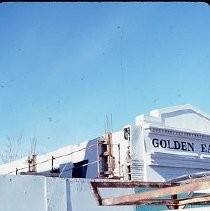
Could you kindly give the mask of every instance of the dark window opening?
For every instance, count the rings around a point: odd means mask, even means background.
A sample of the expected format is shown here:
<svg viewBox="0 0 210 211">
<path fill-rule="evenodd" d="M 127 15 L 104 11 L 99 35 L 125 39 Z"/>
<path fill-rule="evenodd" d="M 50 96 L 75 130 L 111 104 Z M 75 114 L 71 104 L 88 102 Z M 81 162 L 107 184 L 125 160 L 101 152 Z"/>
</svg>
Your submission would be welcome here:
<svg viewBox="0 0 210 211">
<path fill-rule="evenodd" d="M 73 164 L 74 165 L 72 173 L 72 178 L 86 178 L 87 168 L 88 160 L 84 160 Z"/>
</svg>

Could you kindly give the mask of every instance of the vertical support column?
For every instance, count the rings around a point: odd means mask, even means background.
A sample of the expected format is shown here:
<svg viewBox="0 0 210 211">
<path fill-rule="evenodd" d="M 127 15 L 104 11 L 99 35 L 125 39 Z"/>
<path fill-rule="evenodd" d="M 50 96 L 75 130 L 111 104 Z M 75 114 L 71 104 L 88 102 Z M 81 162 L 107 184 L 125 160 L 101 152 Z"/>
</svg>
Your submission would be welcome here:
<svg viewBox="0 0 210 211">
<path fill-rule="evenodd" d="M 125 129 L 124 127 L 124 139 L 127 140 L 127 144 L 126 159 L 126 169 L 127 179 L 129 180 L 133 179 L 131 177 L 131 162 L 130 147 L 130 129 L 131 131 L 130 127 L 126 127 Z"/>
<path fill-rule="evenodd" d="M 54 162 L 55 158 L 56 157 L 52 156 L 51 161 L 51 173 L 54 173 Z"/>
<path fill-rule="evenodd" d="M 117 145 L 118 149 L 118 162 L 119 168 L 118 166 L 119 172 L 119 177 L 121 177 L 121 162 L 120 157 L 121 159 L 120 152 L 120 144 Z"/>
<path fill-rule="evenodd" d="M 34 154 L 30 156 L 28 156 L 28 161 L 27 159 L 28 165 L 28 171 L 31 172 L 37 172 L 36 156 L 35 154 Z"/>
<path fill-rule="evenodd" d="M 176 205 L 167 205 L 168 209 L 170 210 L 174 209 L 172 210 L 176 209 L 179 209 L 179 205 L 178 204 Z M 178 198 L 177 195 L 171 195 L 171 199 L 174 200 L 176 200 Z"/>
<path fill-rule="evenodd" d="M 108 170 L 107 174 L 108 172 L 108 177 L 113 176 L 113 163 L 112 148 L 112 134 L 110 133 L 107 134 L 108 138 L 108 143 L 107 148 L 108 154 L 107 159 L 108 157 Z"/>
<path fill-rule="evenodd" d="M 108 133 L 106 134 L 104 139 L 101 143 L 101 153 L 102 167 L 102 171 L 101 176 L 107 178 L 112 178 L 114 177 L 115 159 L 113 155 L 113 152 L 112 147 L 113 147 L 112 140 L 112 133 Z"/>
</svg>

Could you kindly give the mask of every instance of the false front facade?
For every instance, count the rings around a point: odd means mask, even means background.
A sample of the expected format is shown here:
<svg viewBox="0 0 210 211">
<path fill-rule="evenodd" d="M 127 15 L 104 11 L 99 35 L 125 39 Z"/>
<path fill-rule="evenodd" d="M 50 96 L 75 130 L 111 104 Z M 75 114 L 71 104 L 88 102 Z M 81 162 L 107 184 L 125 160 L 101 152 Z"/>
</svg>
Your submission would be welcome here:
<svg viewBox="0 0 210 211">
<path fill-rule="evenodd" d="M 124 180 L 159 181 L 166 181 L 181 176 L 210 170 L 210 116 L 188 104 L 184 105 L 160 109 L 151 111 L 149 115 L 143 115 L 137 116 L 135 124 L 125 126 L 122 130 L 112 133 L 108 133 L 101 137 L 76 145 L 68 146 L 47 154 L 33 157 L 25 158 L 6 164 L 0 166 L 0 174 L 25 174 L 29 173 L 52 174 L 57 174 L 62 177 L 89 178 L 112 178 Z"/>
</svg>

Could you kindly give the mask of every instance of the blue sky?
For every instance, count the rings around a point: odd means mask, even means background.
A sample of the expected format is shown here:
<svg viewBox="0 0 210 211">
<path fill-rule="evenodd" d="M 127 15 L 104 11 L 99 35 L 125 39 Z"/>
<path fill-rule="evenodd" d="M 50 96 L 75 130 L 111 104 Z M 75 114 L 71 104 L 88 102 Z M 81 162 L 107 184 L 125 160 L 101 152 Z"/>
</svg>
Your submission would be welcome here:
<svg viewBox="0 0 210 211">
<path fill-rule="evenodd" d="M 210 7 L 204 3 L 1 3 L 0 8 L 0 113 L 0 146 L 5 146 L 7 136 L 16 137 L 22 132 L 26 143 L 31 137 L 36 136 L 38 148 L 42 153 L 61 147 L 100 136 L 104 133 L 104 115 L 112 112 L 113 122 L 113 130 L 118 130 L 128 124 L 133 124 L 137 115 L 148 112 L 153 109 L 182 104 L 189 103 L 210 114 Z"/>
</svg>

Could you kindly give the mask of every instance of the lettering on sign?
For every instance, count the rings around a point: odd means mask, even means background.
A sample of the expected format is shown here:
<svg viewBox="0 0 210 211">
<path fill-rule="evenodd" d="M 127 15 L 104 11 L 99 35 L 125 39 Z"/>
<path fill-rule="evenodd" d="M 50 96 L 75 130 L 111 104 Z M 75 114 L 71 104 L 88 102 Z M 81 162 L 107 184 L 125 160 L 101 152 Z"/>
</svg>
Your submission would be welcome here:
<svg viewBox="0 0 210 211">
<path fill-rule="evenodd" d="M 179 150 L 191 152 L 193 152 L 195 151 L 195 143 L 187 141 L 181 141 L 166 139 L 168 140 L 163 139 L 153 138 L 152 143 L 153 147 L 158 148 L 168 149 Z M 202 143 L 199 143 L 197 147 L 196 148 L 201 153 L 210 153 L 210 145 Z"/>
</svg>

